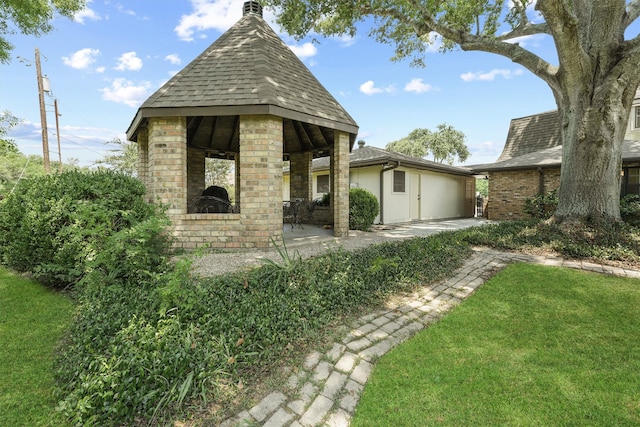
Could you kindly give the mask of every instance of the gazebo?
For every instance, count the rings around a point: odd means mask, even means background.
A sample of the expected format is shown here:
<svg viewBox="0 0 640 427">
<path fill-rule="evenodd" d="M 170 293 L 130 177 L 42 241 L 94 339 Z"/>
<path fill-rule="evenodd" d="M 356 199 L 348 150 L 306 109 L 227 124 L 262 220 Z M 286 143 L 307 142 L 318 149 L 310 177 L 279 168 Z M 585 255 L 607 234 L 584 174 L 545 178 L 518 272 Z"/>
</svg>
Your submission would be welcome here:
<svg viewBox="0 0 640 427">
<path fill-rule="evenodd" d="M 358 131 L 357 124 L 262 18 L 262 8 L 258 2 L 249 1 L 243 4 L 243 17 L 217 40 L 141 105 L 127 131 L 127 138 L 139 144 L 139 177 L 146 186 L 148 201 L 166 204 L 179 245 L 185 248 L 205 246 L 216 248 L 233 248 L 268 247 L 282 240 L 283 224 L 283 160 L 290 160 L 290 199 L 312 200 L 311 164 L 314 157 L 331 157 L 331 202 L 334 236 L 348 235 L 349 155 Z M 235 161 L 235 209 L 214 213 L 203 213 L 194 208 L 192 201 L 201 196 L 205 185 L 205 158 L 217 158 Z"/>
</svg>

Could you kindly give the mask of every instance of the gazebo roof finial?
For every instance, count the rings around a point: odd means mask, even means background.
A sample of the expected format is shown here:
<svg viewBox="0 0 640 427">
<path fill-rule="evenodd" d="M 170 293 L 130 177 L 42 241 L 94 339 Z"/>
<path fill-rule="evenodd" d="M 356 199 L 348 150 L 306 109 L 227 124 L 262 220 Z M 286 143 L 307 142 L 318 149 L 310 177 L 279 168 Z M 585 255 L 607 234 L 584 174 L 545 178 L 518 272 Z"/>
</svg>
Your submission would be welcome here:
<svg viewBox="0 0 640 427">
<path fill-rule="evenodd" d="M 251 1 L 246 1 L 243 6 L 243 16 L 250 14 L 256 15 L 262 17 L 262 8 L 261 4 L 257 1 L 249 0 Z"/>
</svg>

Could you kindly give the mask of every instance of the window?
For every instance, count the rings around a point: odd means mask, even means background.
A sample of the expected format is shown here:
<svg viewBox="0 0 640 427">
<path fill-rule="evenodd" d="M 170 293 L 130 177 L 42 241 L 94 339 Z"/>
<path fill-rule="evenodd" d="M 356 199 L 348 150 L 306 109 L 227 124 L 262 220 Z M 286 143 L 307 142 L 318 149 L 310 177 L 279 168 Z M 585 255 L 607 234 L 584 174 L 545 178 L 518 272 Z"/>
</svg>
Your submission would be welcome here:
<svg viewBox="0 0 640 427">
<path fill-rule="evenodd" d="M 626 168 L 625 167 L 622 179 L 622 183 L 621 196 L 629 194 L 640 194 L 640 168 L 636 167 Z"/>
<path fill-rule="evenodd" d="M 635 126 L 633 126 L 637 129 L 640 129 L 640 106 L 636 106 L 635 109 L 635 118 L 634 122 Z"/>
<path fill-rule="evenodd" d="M 330 191 L 329 175 L 319 175 L 317 178 L 317 193 L 329 193 Z"/>
<path fill-rule="evenodd" d="M 405 172 L 403 171 L 396 171 L 398 170 L 394 171 L 393 180 L 393 192 L 404 193 L 405 191 Z"/>
</svg>

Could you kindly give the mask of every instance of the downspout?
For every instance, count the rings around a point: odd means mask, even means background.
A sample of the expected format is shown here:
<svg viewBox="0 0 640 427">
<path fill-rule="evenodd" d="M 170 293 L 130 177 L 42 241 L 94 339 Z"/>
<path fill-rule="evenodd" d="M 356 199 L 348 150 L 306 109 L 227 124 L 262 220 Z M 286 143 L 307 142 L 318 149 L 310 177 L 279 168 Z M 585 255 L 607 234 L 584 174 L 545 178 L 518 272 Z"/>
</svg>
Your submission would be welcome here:
<svg viewBox="0 0 640 427">
<path fill-rule="evenodd" d="M 400 167 L 400 161 L 396 161 L 396 166 L 387 166 L 383 165 L 383 167 L 380 172 L 380 224 L 384 224 L 384 176 L 383 178 L 384 172 L 390 171 Z"/>
</svg>

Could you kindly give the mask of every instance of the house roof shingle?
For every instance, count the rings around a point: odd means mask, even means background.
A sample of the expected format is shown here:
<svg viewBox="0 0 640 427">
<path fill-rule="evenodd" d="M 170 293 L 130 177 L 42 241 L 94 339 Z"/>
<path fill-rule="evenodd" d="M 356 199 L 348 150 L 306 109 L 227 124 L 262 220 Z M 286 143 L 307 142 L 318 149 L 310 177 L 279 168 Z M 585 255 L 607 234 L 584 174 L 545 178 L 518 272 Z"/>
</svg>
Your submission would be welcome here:
<svg viewBox="0 0 640 427">
<path fill-rule="evenodd" d="M 504 170 L 512 170 L 529 169 L 541 167 L 541 168 L 560 167 L 562 158 L 562 145 L 557 145 L 553 147 L 515 157 L 489 164 L 475 165 L 470 167 L 477 172 L 488 172 Z M 627 163 L 640 161 L 640 141 L 636 140 L 624 140 L 622 148 L 622 156 L 623 162 Z"/>
<path fill-rule="evenodd" d="M 333 129 L 337 129 L 351 134 L 353 141 L 358 131 L 356 122 L 277 35 L 261 16 L 254 14 L 247 14 L 190 63 L 147 99 L 139 109 L 127 132 L 127 137 L 134 138 L 142 121 L 148 117 L 193 116 L 233 116 L 241 114 L 270 114 L 293 120 Z"/>
<path fill-rule="evenodd" d="M 350 159 L 349 164 L 351 168 L 363 167 L 376 165 L 380 165 L 391 162 L 399 162 L 401 166 L 409 166 L 414 168 L 439 172 L 461 175 L 471 175 L 471 171 L 467 168 L 448 165 L 406 155 L 394 152 L 371 146 L 362 146 L 350 152 Z M 322 170 L 328 170 L 330 167 L 330 159 L 326 157 L 313 159 L 312 169 L 315 171 Z"/>
<path fill-rule="evenodd" d="M 560 121 L 558 111 L 550 111 L 534 115 L 513 119 L 511 120 L 506 142 L 502 152 L 496 162 L 499 162 L 531 153 L 561 145 Z"/>
</svg>

